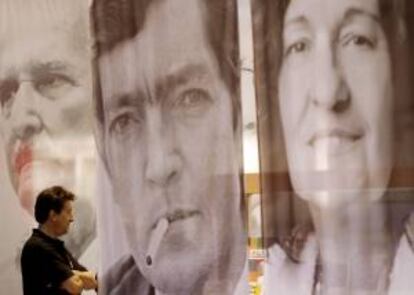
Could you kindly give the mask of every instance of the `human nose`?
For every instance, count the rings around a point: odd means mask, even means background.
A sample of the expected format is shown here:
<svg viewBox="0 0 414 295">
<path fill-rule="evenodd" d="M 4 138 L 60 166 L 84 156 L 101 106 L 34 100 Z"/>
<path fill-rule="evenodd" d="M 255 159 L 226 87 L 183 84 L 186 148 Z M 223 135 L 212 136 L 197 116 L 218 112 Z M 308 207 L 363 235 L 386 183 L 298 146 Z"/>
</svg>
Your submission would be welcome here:
<svg viewBox="0 0 414 295">
<path fill-rule="evenodd" d="M 156 185 L 163 186 L 168 184 L 179 176 L 182 164 L 176 144 L 175 132 L 174 131 L 173 126 L 164 120 L 161 110 L 149 110 L 147 117 L 147 154 L 145 166 L 145 178 L 151 183 Z"/>
<path fill-rule="evenodd" d="M 313 72 L 313 79 L 310 94 L 310 98 L 313 105 L 317 107 L 322 108 L 339 113 L 345 111 L 350 106 L 351 98 L 349 89 L 344 77 L 343 69 L 339 63 L 333 45 L 325 45 L 314 55 Z"/>
<path fill-rule="evenodd" d="M 40 96 L 33 87 L 30 82 L 25 81 L 20 83 L 20 85 L 15 95 L 12 112 L 12 127 L 13 131 L 18 138 L 22 139 L 26 139 L 40 132 L 42 128 L 42 121 L 38 112 L 38 108 L 39 108 L 37 96 Z"/>
</svg>

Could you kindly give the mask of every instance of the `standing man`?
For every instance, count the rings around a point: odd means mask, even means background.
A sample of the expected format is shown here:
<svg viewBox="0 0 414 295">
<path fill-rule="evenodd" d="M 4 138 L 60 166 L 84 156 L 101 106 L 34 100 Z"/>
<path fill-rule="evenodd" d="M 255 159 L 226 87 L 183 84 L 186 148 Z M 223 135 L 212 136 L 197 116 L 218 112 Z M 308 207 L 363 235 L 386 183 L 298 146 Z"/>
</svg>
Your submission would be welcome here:
<svg viewBox="0 0 414 295">
<path fill-rule="evenodd" d="M 85 289 L 97 289 L 97 283 L 94 273 L 90 272 L 77 261 L 65 247 L 63 242 L 57 238 L 66 234 L 73 219 L 72 203 L 76 196 L 59 186 L 55 186 L 42 191 L 39 195 L 36 201 L 35 208 L 35 216 L 36 220 L 39 224 L 39 228 L 33 230 L 33 234 L 25 244 L 22 251 L 21 262 L 24 292 L 25 295 L 79 294 Z"/>
<path fill-rule="evenodd" d="M 239 103 L 238 98 L 236 13 L 235 0 L 162 0 L 158 1 L 128 0 L 96 0 L 92 7 L 92 19 L 97 55 L 95 59 L 97 134 L 98 147 L 106 165 L 113 189 L 113 198 L 120 211 L 129 247 L 130 254 L 113 266 L 103 278 L 103 294 L 248 294 L 248 290 L 241 287 L 246 281 L 242 274 L 246 256 L 246 241 L 243 228 L 239 174 Z"/>
<path fill-rule="evenodd" d="M 66 239 L 68 247 L 75 256 L 79 258 L 95 237 L 95 217 L 94 208 L 91 201 L 94 190 L 95 154 L 91 124 L 92 112 L 92 102 L 88 13 L 88 1 L 80 0 L 1 0 L 0 5 L 0 128 L 5 144 L 7 170 L 12 186 L 22 208 L 34 218 L 34 205 L 39 192 L 52 185 L 62 184 L 74 191 L 79 197 L 76 208 L 78 222 Z"/>
</svg>

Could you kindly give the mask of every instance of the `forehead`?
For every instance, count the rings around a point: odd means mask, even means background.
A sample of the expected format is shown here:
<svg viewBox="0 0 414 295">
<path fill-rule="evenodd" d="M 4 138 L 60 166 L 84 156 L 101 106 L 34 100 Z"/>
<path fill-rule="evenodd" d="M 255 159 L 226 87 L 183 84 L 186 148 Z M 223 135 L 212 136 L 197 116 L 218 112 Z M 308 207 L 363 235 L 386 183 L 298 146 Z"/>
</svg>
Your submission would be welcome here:
<svg viewBox="0 0 414 295">
<path fill-rule="evenodd" d="M 206 34 L 205 19 L 205 8 L 201 0 L 163 0 L 156 2 L 149 7 L 143 27 L 135 37 L 120 44 L 108 53 L 104 54 L 99 60 L 100 76 L 103 81 L 102 86 L 103 94 L 131 90 L 136 86 L 137 80 L 145 80 L 145 83 L 151 84 L 174 72 L 188 65 L 196 64 L 205 66 L 207 71 L 216 69 L 216 62 Z"/>
<path fill-rule="evenodd" d="M 81 65 L 86 63 L 82 60 L 86 57 L 86 46 L 84 46 L 85 52 L 78 50 L 82 47 L 75 43 L 83 39 L 77 36 L 77 28 L 73 22 L 71 24 L 64 20 L 60 21 L 53 18 L 47 19 L 41 19 L 44 15 L 40 14 L 36 16 L 29 15 L 25 18 L 26 14 L 18 15 L 22 20 L 6 22 L 6 27 L 2 29 L 0 36 L 0 71 L 3 73 L 13 70 L 20 70 L 41 63 L 47 63 L 52 61 L 56 61 Z"/>
<path fill-rule="evenodd" d="M 336 24 L 344 18 L 347 13 L 352 12 L 357 12 L 357 15 L 366 16 L 370 17 L 379 15 L 379 5 L 378 0 L 302 0 L 292 0 L 287 10 L 285 18 L 285 24 L 295 23 L 297 20 L 305 21 L 314 25 L 324 25 L 328 26 Z"/>
<path fill-rule="evenodd" d="M 18 35 L 1 38 L 5 41 L 0 52 L 0 62 L 2 65 L 11 64 L 15 66 L 25 63 L 29 60 L 36 60 L 40 61 L 61 58 L 75 54 L 71 53 L 72 49 L 70 45 L 70 36 L 62 30 L 56 29 L 34 28 Z"/>
</svg>

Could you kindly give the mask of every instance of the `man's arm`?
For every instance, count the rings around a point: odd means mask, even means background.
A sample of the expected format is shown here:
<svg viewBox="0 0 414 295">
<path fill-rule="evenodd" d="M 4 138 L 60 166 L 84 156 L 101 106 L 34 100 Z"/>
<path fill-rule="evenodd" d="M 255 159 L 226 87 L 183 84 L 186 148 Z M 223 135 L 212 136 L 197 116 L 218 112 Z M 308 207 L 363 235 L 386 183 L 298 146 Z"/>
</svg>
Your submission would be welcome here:
<svg viewBox="0 0 414 295">
<path fill-rule="evenodd" d="M 68 250 L 67 254 L 73 265 L 74 270 L 73 268 L 72 272 L 76 275 L 82 280 L 83 284 L 83 288 L 87 290 L 93 289 L 97 289 L 98 285 L 95 272 L 90 271 L 85 267 L 78 262 Z"/>
<path fill-rule="evenodd" d="M 83 284 L 83 288 L 87 290 L 93 289 L 97 289 L 98 288 L 98 284 L 95 273 L 90 271 L 78 271 L 74 270 L 74 274 L 80 278 Z"/>
<path fill-rule="evenodd" d="M 82 290 L 84 289 L 84 285 L 82 280 L 81 279 L 78 275 L 74 274 L 74 275 L 70 277 L 63 282 L 60 287 L 65 290 L 69 293 L 72 294 L 81 294 Z"/>
</svg>

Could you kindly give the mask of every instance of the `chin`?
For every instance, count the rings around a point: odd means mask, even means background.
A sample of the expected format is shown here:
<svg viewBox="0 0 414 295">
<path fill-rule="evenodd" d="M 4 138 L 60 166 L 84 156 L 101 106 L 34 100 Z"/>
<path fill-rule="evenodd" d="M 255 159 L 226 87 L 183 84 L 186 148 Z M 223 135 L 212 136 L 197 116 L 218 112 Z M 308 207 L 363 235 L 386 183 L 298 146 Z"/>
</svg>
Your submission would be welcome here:
<svg viewBox="0 0 414 295">
<path fill-rule="evenodd" d="M 200 261 L 199 259 L 189 259 L 188 257 L 185 259 L 181 259 L 175 262 L 171 260 L 159 267 L 155 267 L 149 271 L 149 279 L 154 286 L 159 290 L 166 293 L 185 294 L 197 294 L 202 288 L 208 273 L 209 265 Z"/>
<path fill-rule="evenodd" d="M 361 197 L 361 192 L 339 191 L 316 191 L 318 192 L 313 192 L 309 194 L 308 201 L 318 208 L 322 209 L 337 209 L 342 207 L 356 202 Z"/>
<path fill-rule="evenodd" d="M 374 189 L 364 188 L 365 189 L 335 190 L 324 190 L 308 192 L 299 192 L 299 196 L 306 201 L 315 206 L 321 209 L 339 209 L 345 206 L 354 206 L 352 205 L 360 206 L 377 203 L 381 201 L 385 193 L 386 189 L 384 188 L 378 188 Z"/>
<path fill-rule="evenodd" d="M 212 267 L 212 256 L 207 253 L 200 253 L 199 249 L 187 249 L 183 250 L 178 253 L 171 253 L 159 254 L 158 258 L 150 268 L 145 264 L 140 268 L 144 275 L 156 289 L 166 293 L 187 294 L 197 294 L 199 289 L 201 289 L 207 276 Z"/>
</svg>

